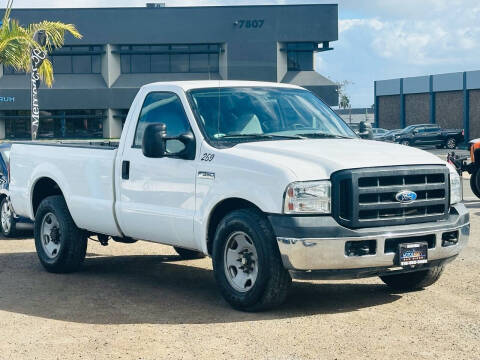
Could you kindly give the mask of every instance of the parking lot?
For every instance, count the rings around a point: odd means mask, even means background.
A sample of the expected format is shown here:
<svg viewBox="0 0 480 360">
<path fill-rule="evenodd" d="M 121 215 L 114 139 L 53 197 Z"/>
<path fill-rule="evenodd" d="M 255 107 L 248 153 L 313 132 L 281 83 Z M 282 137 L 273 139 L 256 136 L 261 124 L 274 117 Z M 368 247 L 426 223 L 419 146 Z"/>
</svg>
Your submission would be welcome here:
<svg viewBox="0 0 480 360">
<path fill-rule="evenodd" d="M 263 313 L 244 313 L 232 310 L 221 297 L 215 284 L 210 260 L 180 261 L 170 247 L 141 242 L 131 245 L 114 243 L 106 248 L 90 241 L 84 269 L 79 273 L 64 275 L 46 273 L 37 260 L 31 234 L 27 231 L 21 240 L 0 239 L 0 359 L 208 359 L 212 358 L 245 359 L 375 359 L 398 358 L 435 359 L 479 359 L 478 342 L 480 334 L 480 247 L 477 240 L 480 232 L 480 201 L 476 201 L 465 186 L 465 196 L 471 212 L 472 234 L 468 248 L 451 264 L 438 282 L 424 291 L 409 293 L 393 293 L 377 278 L 349 281 L 326 281 L 294 282 L 286 303 L 274 311 Z"/>
</svg>

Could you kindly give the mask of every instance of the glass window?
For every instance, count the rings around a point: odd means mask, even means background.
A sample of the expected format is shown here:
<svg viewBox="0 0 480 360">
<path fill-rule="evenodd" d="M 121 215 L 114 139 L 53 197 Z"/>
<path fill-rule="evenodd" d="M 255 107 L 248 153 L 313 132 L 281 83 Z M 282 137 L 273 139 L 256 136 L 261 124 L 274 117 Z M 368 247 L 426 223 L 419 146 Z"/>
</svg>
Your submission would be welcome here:
<svg viewBox="0 0 480 360">
<path fill-rule="evenodd" d="M 54 52 L 50 57 L 54 67 L 54 72 L 58 74 L 99 74 L 101 71 L 101 56 L 98 54 L 89 54 L 89 52 L 96 52 L 102 50 L 102 46 L 64 46 L 63 48 L 57 49 Z"/>
<path fill-rule="evenodd" d="M 38 139 L 79 139 L 86 138 L 88 139 L 103 138 L 103 121 L 105 117 L 105 110 L 42 110 L 40 114 L 38 134 Z M 6 139 L 27 139 L 31 138 L 30 125 L 30 111 L 11 111 L 9 112 L 0 113 L 0 119 L 5 119 Z"/>
<path fill-rule="evenodd" d="M 174 73 L 199 72 L 203 73 L 212 72 L 219 73 L 219 56 L 220 46 L 217 44 L 173 44 L 171 45 L 152 45 L 148 46 L 144 45 L 123 45 L 119 47 L 121 62 L 121 69 L 122 73 Z M 140 54 L 122 53 L 121 52 L 134 51 L 145 52 Z"/>
<path fill-rule="evenodd" d="M 87 74 L 92 72 L 92 68 L 91 57 L 89 56 L 72 56 L 73 66 L 73 73 Z"/>
<path fill-rule="evenodd" d="M 290 71 L 309 71 L 313 70 L 313 52 L 297 52 L 293 51 L 287 53 L 288 69 Z"/>
<path fill-rule="evenodd" d="M 166 73 L 170 71 L 170 59 L 169 55 L 158 54 L 154 54 L 152 55 L 151 56 L 151 72 L 154 73 Z"/>
<path fill-rule="evenodd" d="M 99 55 L 94 55 L 92 56 L 91 57 L 92 63 L 91 67 L 92 71 L 92 73 L 96 74 L 100 74 L 101 72 L 101 56 Z"/>
<path fill-rule="evenodd" d="M 12 67 L 8 66 L 4 66 L 3 69 L 4 76 L 5 75 L 24 75 L 26 74 L 25 71 L 17 71 Z"/>
<path fill-rule="evenodd" d="M 150 72 L 150 56 L 148 55 L 138 55 L 134 54 L 136 55 L 131 55 L 131 72 L 134 73 L 146 73 Z"/>
<path fill-rule="evenodd" d="M 313 58 L 314 52 L 318 46 L 317 44 L 313 43 L 288 43 L 286 47 L 287 51 L 287 65 L 289 71 L 309 71 L 313 70 Z"/>
<path fill-rule="evenodd" d="M 218 72 L 219 70 L 219 54 L 209 54 L 209 58 L 210 72 Z"/>
<path fill-rule="evenodd" d="M 206 44 L 200 44 L 196 45 L 190 45 L 190 51 L 195 52 L 195 51 L 199 51 L 200 52 L 209 50 L 209 46 Z"/>
<path fill-rule="evenodd" d="M 190 57 L 190 72 L 208 72 L 209 70 L 209 55 L 207 54 L 191 54 Z"/>
<path fill-rule="evenodd" d="M 51 58 L 54 70 L 55 73 L 60 74 L 68 74 L 72 73 L 72 57 L 70 56 L 52 56 Z"/>
<path fill-rule="evenodd" d="M 171 72 L 178 73 L 188 72 L 189 70 L 189 55 L 187 54 L 178 54 L 174 55 L 171 55 Z"/>
<path fill-rule="evenodd" d="M 131 55 L 127 55 L 123 54 L 121 56 L 121 72 L 124 73 L 131 73 Z"/>
<path fill-rule="evenodd" d="M 204 129 L 210 140 L 231 142 L 240 141 L 258 141 L 264 139 L 270 139 L 274 136 L 293 138 L 307 138 L 356 137 L 355 133 L 326 105 L 309 91 L 283 88 L 240 87 L 238 88 L 216 88 L 198 89 L 189 91 L 190 101 L 200 127 Z"/>
<path fill-rule="evenodd" d="M 163 123 L 166 125 L 167 135 L 171 137 L 176 137 L 189 131 L 190 127 L 181 101 L 177 95 L 173 93 L 161 92 L 154 92 L 146 96 L 138 121 L 133 147 L 141 147 L 144 132 L 147 125 L 154 123 Z M 181 151 L 183 145 L 178 140 L 167 144 L 167 150 L 173 153 Z"/>
</svg>

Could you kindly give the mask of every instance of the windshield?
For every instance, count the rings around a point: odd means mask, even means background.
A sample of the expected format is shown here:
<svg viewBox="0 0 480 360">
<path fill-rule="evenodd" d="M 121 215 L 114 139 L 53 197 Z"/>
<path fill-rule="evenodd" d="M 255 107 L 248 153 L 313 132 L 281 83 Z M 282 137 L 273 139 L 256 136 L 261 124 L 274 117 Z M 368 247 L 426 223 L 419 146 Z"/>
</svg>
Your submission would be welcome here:
<svg viewBox="0 0 480 360">
<path fill-rule="evenodd" d="M 407 127 L 400 131 L 399 133 L 407 133 L 413 130 L 416 126 L 415 125 L 411 125 Z"/>
<path fill-rule="evenodd" d="M 357 137 L 353 131 L 326 105 L 314 95 L 307 90 L 281 88 L 241 87 L 233 88 L 211 88 L 197 89 L 189 91 L 190 101 L 198 121 L 209 139 L 217 141 L 256 141 L 266 139 L 289 138 L 293 139 L 304 138 L 327 138 L 331 137 L 350 138 Z"/>
</svg>

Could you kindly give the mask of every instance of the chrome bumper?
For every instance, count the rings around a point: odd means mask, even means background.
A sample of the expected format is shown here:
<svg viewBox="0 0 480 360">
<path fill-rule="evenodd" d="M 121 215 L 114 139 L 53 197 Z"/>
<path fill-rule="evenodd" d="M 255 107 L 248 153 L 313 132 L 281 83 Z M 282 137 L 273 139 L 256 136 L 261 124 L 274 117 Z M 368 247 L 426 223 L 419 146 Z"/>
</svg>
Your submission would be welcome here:
<svg viewBox="0 0 480 360">
<path fill-rule="evenodd" d="M 435 247 L 428 249 L 428 261 L 436 261 L 455 257 L 468 242 L 470 227 L 469 223 L 432 230 L 420 230 L 425 224 L 409 225 L 409 228 L 419 228 L 410 232 L 386 232 L 376 235 L 348 237 L 320 238 L 305 238 L 277 237 L 278 244 L 283 263 L 286 269 L 297 271 L 334 270 L 377 268 L 388 268 L 395 267 L 395 253 L 385 253 L 385 240 L 395 238 L 408 238 L 425 235 L 435 234 Z M 347 256 L 345 251 L 346 241 L 362 241 L 365 240 L 376 240 L 376 254 L 359 256 Z M 449 232 L 458 230 L 458 242 L 454 245 L 442 247 L 442 237 L 443 233 Z"/>
</svg>

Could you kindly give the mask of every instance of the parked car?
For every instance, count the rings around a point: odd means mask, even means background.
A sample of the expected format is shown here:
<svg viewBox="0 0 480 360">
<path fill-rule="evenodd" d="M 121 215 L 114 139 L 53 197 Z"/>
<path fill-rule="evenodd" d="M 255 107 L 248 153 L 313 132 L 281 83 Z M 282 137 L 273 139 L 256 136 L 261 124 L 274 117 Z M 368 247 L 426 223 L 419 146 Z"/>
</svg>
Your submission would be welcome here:
<svg viewBox="0 0 480 360">
<path fill-rule="evenodd" d="M 389 130 L 381 128 L 373 128 L 372 130 L 374 137 L 383 135 L 389 131 Z"/>
<path fill-rule="evenodd" d="M 295 85 L 242 81 L 193 81 L 153 83 L 142 87 L 133 102 L 118 146 L 27 143 L 13 144 L 11 154 L 11 200 L 16 213 L 35 220 L 35 244 L 39 260 L 47 271 L 59 273 L 76 271 L 84 261 L 88 236 L 97 236 L 106 245 L 110 239 L 129 243 L 138 239 L 175 246 L 180 255 L 188 258 L 207 255 L 212 257 L 214 274 L 222 296 L 235 308 L 250 311 L 263 310 L 283 303 L 292 279 L 352 279 L 377 275 L 394 290 L 413 290 L 430 286 L 438 280 L 446 264 L 454 259 L 467 243 L 469 235 L 469 213 L 462 201 L 461 179 L 455 169 L 437 156 L 421 150 L 383 142 L 362 140 L 333 111 L 311 92 Z"/>
<path fill-rule="evenodd" d="M 395 135 L 403 129 L 392 129 L 394 130 L 389 130 L 386 132 L 385 133 L 374 136 L 374 140 L 392 142 L 394 142 Z"/>
<path fill-rule="evenodd" d="M 394 136 L 394 141 L 403 145 L 415 146 L 432 145 L 439 147 L 444 147 L 450 149 L 455 149 L 459 143 L 464 142 L 464 129 L 441 129 L 438 125 L 430 124 L 419 124 L 417 125 L 410 125 Z"/>
<path fill-rule="evenodd" d="M 0 144 L 0 230 L 5 237 L 15 237 L 17 234 L 17 224 L 22 223 L 31 223 L 32 221 L 25 217 L 19 217 L 13 212 L 10 200 L 9 191 L 9 178 L 8 174 L 9 170 L 9 160 L 11 147 L 10 143 Z"/>
</svg>

